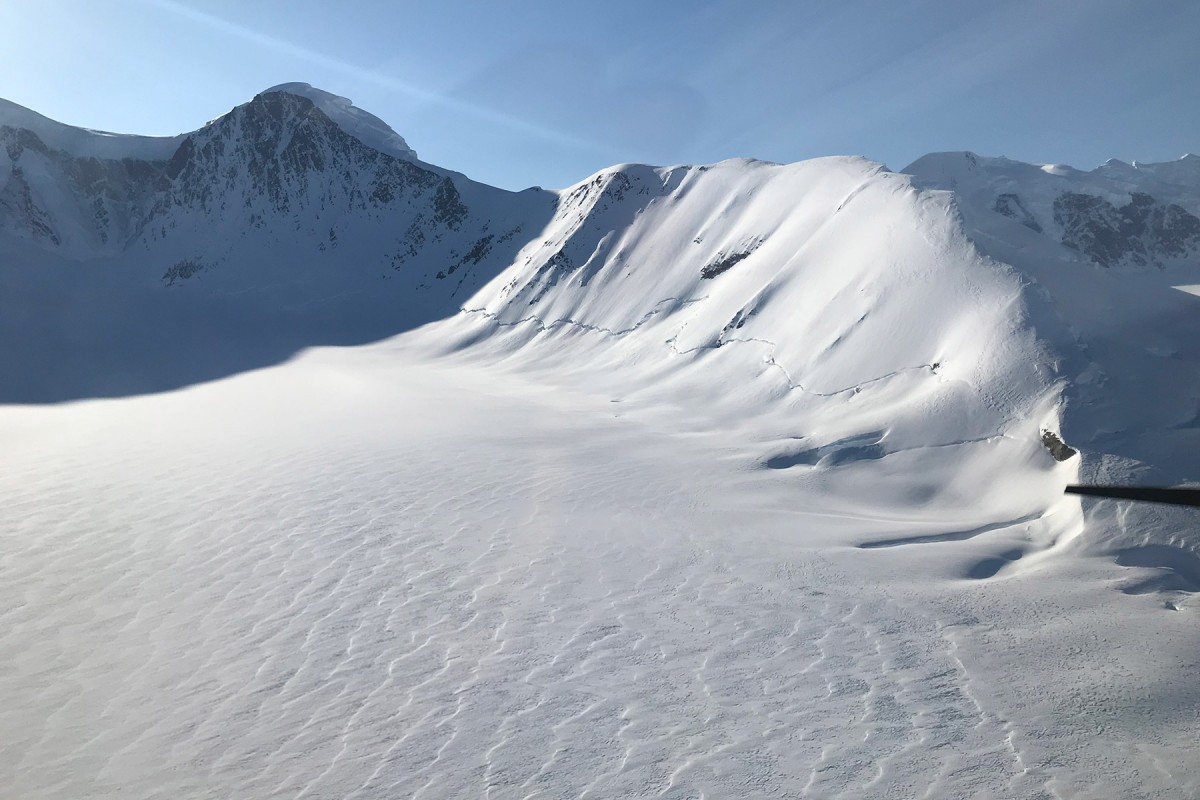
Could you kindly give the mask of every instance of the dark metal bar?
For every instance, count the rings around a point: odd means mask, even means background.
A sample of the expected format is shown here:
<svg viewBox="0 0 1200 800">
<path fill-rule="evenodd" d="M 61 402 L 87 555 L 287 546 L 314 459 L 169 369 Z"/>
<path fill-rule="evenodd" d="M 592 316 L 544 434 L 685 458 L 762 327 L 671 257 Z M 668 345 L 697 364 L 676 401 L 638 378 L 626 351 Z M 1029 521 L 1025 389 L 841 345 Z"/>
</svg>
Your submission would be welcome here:
<svg viewBox="0 0 1200 800">
<path fill-rule="evenodd" d="M 1066 487 L 1065 492 L 1071 494 L 1149 502 L 1200 507 L 1200 488 L 1131 487 L 1113 486 L 1093 486 L 1071 485 Z"/>
</svg>

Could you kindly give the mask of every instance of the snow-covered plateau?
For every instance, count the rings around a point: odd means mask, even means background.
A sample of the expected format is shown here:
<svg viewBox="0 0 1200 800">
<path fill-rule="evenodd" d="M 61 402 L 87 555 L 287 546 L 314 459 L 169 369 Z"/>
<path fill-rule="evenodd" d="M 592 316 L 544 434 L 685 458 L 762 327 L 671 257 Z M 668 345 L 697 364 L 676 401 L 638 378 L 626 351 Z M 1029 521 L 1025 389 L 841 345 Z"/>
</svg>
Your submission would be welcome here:
<svg viewBox="0 0 1200 800">
<path fill-rule="evenodd" d="M 0 785 L 16 798 L 775 797 L 852 798 L 1191 798 L 1200 796 L 1200 511 L 1064 496 L 1068 483 L 1184 484 L 1200 475 L 1200 157 L 1159 164 L 1110 162 L 1090 172 L 959 153 L 930 154 L 898 173 L 862 158 L 827 158 L 786 165 L 739 159 L 705 166 L 616 165 L 562 191 L 502 191 L 425 162 L 379 118 L 306 84 L 283 84 L 188 135 L 155 139 L 75 129 L 0 100 Z"/>
</svg>

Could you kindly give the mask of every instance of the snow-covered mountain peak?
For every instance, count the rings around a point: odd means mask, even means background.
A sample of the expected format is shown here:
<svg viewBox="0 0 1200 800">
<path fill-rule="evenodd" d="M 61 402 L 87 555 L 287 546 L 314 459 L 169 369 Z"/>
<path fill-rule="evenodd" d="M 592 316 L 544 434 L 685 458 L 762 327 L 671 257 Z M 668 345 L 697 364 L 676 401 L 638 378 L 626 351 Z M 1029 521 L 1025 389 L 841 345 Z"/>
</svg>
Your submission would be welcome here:
<svg viewBox="0 0 1200 800">
<path fill-rule="evenodd" d="M 1059 164 L 1031 164 L 1004 158 L 989 158 L 966 152 L 927 154 L 904 169 L 925 187 L 953 190 L 972 228 L 991 231 L 996 225 L 1017 223 L 1044 238 L 1051 248 L 1067 248 L 1057 257 L 1068 257 L 1071 250 L 1104 267 L 1127 266 L 1132 267 L 1186 265 L 1200 257 L 1200 159 L 1189 157 L 1159 164 L 1125 163 L 1114 159 L 1088 172 Z M 1006 233 L 996 232 L 999 239 L 1012 238 Z"/>
<path fill-rule="evenodd" d="M 400 135 L 379 118 L 355 106 L 349 99 L 315 88 L 308 83 L 293 82 L 278 85 L 265 90 L 259 96 L 277 93 L 283 93 L 307 99 L 344 131 L 370 147 L 393 156 L 409 159 L 417 159 L 417 154 Z"/>
<path fill-rule="evenodd" d="M 45 148 L 61 151 L 77 157 L 108 159 L 130 158 L 151 161 L 169 158 L 185 137 L 181 135 L 160 137 L 119 134 L 71 126 L 53 120 L 8 100 L 0 99 L 0 128 L 27 131 L 35 136 Z"/>
<path fill-rule="evenodd" d="M 1140 169 L 1161 167 L 1172 165 L 1182 166 L 1191 165 L 1187 168 L 1196 169 L 1200 169 L 1200 156 L 1192 153 L 1185 153 L 1177 159 L 1164 162 L 1142 162 L 1135 160 L 1131 163 L 1136 167 Z M 1110 159 L 1111 162 L 1116 159 Z"/>
<path fill-rule="evenodd" d="M 940 188 L 956 189 L 960 183 L 969 184 L 989 175 L 1004 175 L 1016 179 L 1028 179 L 1040 174 L 1064 174 L 1072 168 L 1059 165 L 1030 164 L 1003 157 L 987 157 L 968 151 L 946 151 L 926 154 L 907 166 L 901 171 Z"/>
<path fill-rule="evenodd" d="M 1196 186 L 1200 185 L 1200 157 L 1190 153 L 1172 161 L 1153 163 L 1134 161 L 1131 167 L 1140 173 L 1152 176 L 1161 182 L 1190 187 L 1194 192 Z"/>
<path fill-rule="evenodd" d="M 1132 191 L 1143 191 L 1153 194 L 1162 192 L 1165 184 L 1172 184 L 1172 190 L 1185 189 L 1184 206 L 1200 196 L 1197 185 L 1200 180 L 1200 157 L 1190 154 L 1173 161 L 1155 163 L 1135 161 L 1129 163 L 1113 158 L 1092 170 L 1083 170 L 1063 163 L 1027 163 L 1002 156 L 996 157 L 983 156 L 969 151 L 946 151 L 926 154 L 908 165 L 903 171 L 938 187 L 956 189 L 960 186 L 968 187 L 982 180 L 1019 182 L 1045 180 L 1064 188 L 1088 187 L 1092 190 L 1128 194 Z"/>
<path fill-rule="evenodd" d="M 412 149 L 382 121 L 341 97 L 295 82 L 268 89 L 193 132 L 172 138 L 122 136 L 75 128 L 48 119 L 12 103 L 0 102 L 0 229 L 72 257 L 85 259 L 122 252 L 136 242 L 153 247 L 172 277 L 178 264 L 213 263 L 229 256 L 231 244 L 261 230 L 271 241 L 300 239 L 319 253 L 365 218 L 382 227 L 417 225 L 413 237 L 426 225 L 450 224 L 466 214 L 455 181 L 473 193 L 471 181 L 420 163 Z M 420 222 L 395 214 L 394 203 L 429 205 Z M 369 237 L 382 247 L 382 238 Z"/>
</svg>

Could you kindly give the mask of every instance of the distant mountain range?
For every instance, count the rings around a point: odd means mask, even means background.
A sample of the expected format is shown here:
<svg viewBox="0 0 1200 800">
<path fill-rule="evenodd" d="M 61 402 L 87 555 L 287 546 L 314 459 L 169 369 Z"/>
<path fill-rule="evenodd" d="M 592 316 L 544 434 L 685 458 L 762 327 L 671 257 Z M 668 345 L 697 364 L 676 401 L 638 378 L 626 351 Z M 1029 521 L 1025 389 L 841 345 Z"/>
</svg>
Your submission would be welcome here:
<svg viewBox="0 0 1200 800">
<path fill-rule="evenodd" d="M 339 228 L 361 240 L 374 221 L 388 230 L 379 236 L 379 260 L 393 268 L 440 242 L 479 232 L 491 221 L 474 218 L 496 206 L 513 207 L 513 218 L 544 215 L 559 195 L 534 189 L 516 195 L 470 181 L 462 175 L 423 163 L 403 139 L 379 119 L 334 96 L 304 84 L 286 84 L 268 90 L 197 131 L 172 138 L 107 134 L 63 125 L 0 99 L 0 138 L 7 156 L 0 193 L 0 230 L 80 260 L 121 253 L 171 254 L 188 251 L 206 269 L 240 257 L 246 245 L 227 240 L 215 247 L 214 231 L 241 239 L 297 242 L 321 253 L 337 246 Z M 1104 266 L 1166 266 L 1194 262 L 1200 249 L 1200 157 L 1192 155 L 1165 164 L 1127 164 L 1114 160 L 1088 173 L 1057 165 L 1034 165 L 965 153 L 940 153 L 922 157 L 904 170 L 928 186 L 953 190 Z M 186 279 L 187 269 L 164 270 L 166 283 Z M 480 251 L 488 249 L 484 233 L 473 241 Z M 436 254 L 454 267 L 450 249 Z M 405 228 L 397 243 L 394 230 L 399 224 Z M 582 188 L 562 194 L 577 197 Z"/>
</svg>

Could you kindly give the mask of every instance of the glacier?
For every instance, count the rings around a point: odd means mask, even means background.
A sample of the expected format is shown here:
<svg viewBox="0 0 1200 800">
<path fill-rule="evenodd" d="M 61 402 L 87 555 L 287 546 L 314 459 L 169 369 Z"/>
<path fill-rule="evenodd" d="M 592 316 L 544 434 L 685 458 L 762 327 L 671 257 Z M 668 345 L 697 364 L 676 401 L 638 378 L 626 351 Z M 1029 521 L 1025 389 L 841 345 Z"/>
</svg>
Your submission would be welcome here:
<svg viewBox="0 0 1200 800">
<path fill-rule="evenodd" d="M 0 417 L 3 554 L 0 777 L 20 797 L 696 797 L 1159 797 L 1197 793 L 1195 690 L 1197 545 L 1189 511 L 1063 496 L 1068 483 L 1194 481 L 1200 390 L 1199 299 L 1181 288 L 1200 284 L 1200 172 L 1195 155 L 1161 165 L 1109 163 L 1089 172 L 962 153 L 934 153 L 897 172 L 861 157 L 834 157 L 781 165 L 741 158 L 710 165 L 616 165 L 563 190 L 502 191 L 424 161 L 379 118 L 306 84 L 282 84 L 179 138 L 126 137 L 65 127 L 10 103 L 0 103 Z"/>
</svg>

